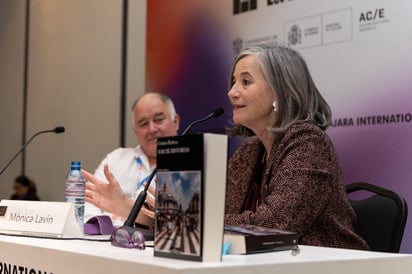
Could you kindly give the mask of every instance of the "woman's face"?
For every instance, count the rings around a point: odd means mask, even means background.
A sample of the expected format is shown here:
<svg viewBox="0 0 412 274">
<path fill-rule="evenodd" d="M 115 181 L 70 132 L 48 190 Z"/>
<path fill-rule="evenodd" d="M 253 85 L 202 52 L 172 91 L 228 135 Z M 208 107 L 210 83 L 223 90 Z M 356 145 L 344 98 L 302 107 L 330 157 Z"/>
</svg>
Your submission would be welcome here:
<svg viewBox="0 0 412 274">
<path fill-rule="evenodd" d="M 22 196 L 26 195 L 29 189 L 29 187 L 25 186 L 18 182 L 15 182 L 13 187 L 16 195 L 18 196 Z"/>
<path fill-rule="evenodd" d="M 229 98 L 233 108 L 233 123 L 242 125 L 254 131 L 256 135 L 266 130 L 268 126 L 273 126 L 276 118 L 273 106 L 273 103 L 276 99 L 274 93 L 264 77 L 257 63 L 256 55 L 248 55 L 239 60 L 235 66 L 233 75 L 232 76 L 232 86 L 228 93 Z"/>
</svg>

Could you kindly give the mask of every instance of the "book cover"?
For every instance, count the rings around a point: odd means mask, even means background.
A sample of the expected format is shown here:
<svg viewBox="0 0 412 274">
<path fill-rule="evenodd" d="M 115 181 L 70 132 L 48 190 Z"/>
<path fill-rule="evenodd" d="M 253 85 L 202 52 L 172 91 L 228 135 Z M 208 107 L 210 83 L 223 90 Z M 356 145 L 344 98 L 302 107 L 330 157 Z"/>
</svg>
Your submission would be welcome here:
<svg viewBox="0 0 412 274">
<path fill-rule="evenodd" d="M 230 246 L 228 250 L 228 254 L 249 254 L 263 252 L 267 252 L 285 250 L 297 248 L 299 236 L 296 232 L 285 231 L 281 230 L 258 226 L 253 225 L 231 226 L 224 226 L 225 231 L 224 236 L 224 242 L 230 242 Z"/>
<path fill-rule="evenodd" d="M 226 180 L 227 158 L 227 149 L 228 143 L 226 135 L 214 134 L 199 134 L 194 135 L 159 138 L 157 162 L 158 170 L 157 177 L 155 223 L 154 256 L 199 261 L 221 261 L 222 250 L 224 223 L 224 211 Z"/>
</svg>

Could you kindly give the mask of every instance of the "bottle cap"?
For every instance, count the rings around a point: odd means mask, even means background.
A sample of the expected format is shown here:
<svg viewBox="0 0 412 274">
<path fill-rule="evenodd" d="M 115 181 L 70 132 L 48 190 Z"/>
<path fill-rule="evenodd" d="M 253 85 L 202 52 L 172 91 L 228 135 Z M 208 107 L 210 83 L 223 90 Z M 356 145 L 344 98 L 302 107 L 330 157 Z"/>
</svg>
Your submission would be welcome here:
<svg viewBox="0 0 412 274">
<path fill-rule="evenodd" d="M 71 164 L 71 168 L 74 169 L 80 169 L 81 167 L 81 162 L 79 161 L 72 161 Z"/>
</svg>

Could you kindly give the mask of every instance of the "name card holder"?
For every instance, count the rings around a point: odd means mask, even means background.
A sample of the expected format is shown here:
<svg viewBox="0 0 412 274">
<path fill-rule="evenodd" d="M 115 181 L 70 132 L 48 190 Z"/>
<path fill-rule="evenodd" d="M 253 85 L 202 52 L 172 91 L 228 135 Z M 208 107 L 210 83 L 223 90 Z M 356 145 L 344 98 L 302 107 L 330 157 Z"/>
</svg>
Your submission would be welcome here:
<svg viewBox="0 0 412 274">
<path fill-rule="evenodd" d="M 83 234 L 82 230 L 76 220 L 74 211 L 74 207 L 73 203 L 61 202 L 35 201 L 7 200 L 0 200 L 0 232 L 19 235 L 26 235 L 42 237 L 71 238 L 82 238 Z"/>
</svg>

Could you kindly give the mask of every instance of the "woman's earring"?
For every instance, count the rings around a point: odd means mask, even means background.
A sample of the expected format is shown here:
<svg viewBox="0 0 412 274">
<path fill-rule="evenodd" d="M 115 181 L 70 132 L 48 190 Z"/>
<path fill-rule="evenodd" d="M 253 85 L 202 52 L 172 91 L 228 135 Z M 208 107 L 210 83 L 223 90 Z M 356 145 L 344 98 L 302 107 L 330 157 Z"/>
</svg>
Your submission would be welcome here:
<svg viewBox="0 0 412 274">
<path fill-rule="evenodd" d="M 272 105 L 273 105 L 274 111 L 277 112 L 278 111 L 277 102 L 276 100 L 275 100 Z"/>
</svg>

